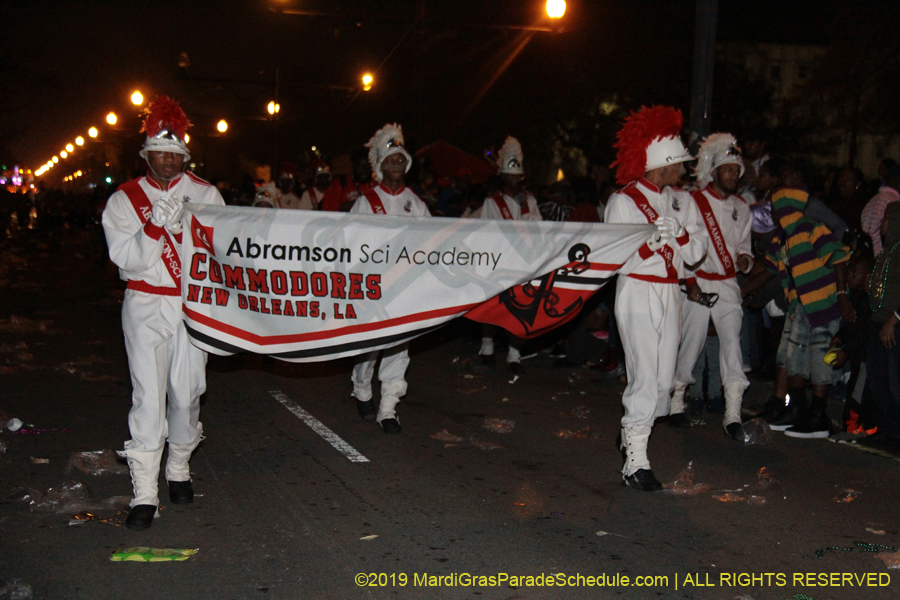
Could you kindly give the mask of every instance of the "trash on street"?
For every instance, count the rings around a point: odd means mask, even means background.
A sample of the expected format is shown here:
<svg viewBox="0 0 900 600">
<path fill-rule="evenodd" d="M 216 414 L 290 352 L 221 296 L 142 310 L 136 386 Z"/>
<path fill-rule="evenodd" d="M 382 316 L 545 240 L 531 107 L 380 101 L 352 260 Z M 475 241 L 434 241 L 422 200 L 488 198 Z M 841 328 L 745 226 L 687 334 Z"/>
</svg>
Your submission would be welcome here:
<svg viewBox="0 0 900 600">
<path fill-rule="evenodd" d="M 183 561 L 198 553 L 199 549 L 150 548 L 148 547 L 133 547 L 131 548 L 118 549 L 109 557 L 111 561 L 159 562 L 166 561 Z"/>
<path fill-rule="evenodd" d="M 128 466 L 121 462 L 114 451 L 109 449 L 96 451 L 74 452 L 70 453 L 70 459 L 68 465 L 68 469 L 75 469 L 89 475 L 126 474 L 129 472 Z"/>
<path fill-rule="evenodd" d="M 485 419 L 482 425 L 482 428 L 494 432 L 503 434 L 512 432 L 515 426 L 515 421 L 490 417 Z"/>
</svg>

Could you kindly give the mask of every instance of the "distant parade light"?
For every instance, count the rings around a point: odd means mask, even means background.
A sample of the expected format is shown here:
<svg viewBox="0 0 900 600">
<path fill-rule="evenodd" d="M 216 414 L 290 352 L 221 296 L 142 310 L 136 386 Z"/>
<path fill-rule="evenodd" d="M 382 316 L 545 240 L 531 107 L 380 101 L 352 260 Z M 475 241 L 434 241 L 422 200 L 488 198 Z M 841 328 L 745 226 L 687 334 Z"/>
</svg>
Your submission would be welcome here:
<svg viewBox="0 0 900 600">
<path fill-rule="evenodd" d="M 76 145 L 81 146 L 83 145 L 85 141 L 83 137 L 82 136 L 78 136 L 75 141 Z"/>
<path fill-rule="evenodd" d="M 112 182 L 112 178 L 108 176 L 105 179 L 105 180 L 107 184 L 111 184 Z"/>
<path fill-rule="evenodd" d="M 273 115 L 279 112 L 280 112 L 280 104 L 277 103 L 273 101 L 270 101 L 267 106 L 267 110 L 270 115 Z"/>
<path fill-rule="evenodd" d="M 144 98 L 141 92 L 136 89 L 131 96 L 131 101 L 135 106 L 139 106 L 143 104 Z"/>
<path fill-rule="evenodd" d="M 224 133 L 227 131 L 228 127 L 228 123 L 223 119 L 218 122 L 216 127 L 219 132 Z"/>
<path fill-rule="evenodd" d="M 546 12 L 549 17 L 556 19 L 561 18 L 565 14 L 566 8 L 566 4 L 565 0 L 547 0 L 546 5 Z"/>
<path fill-rule="evenodd" d="M 184 138 L 184 142 L 189 144 L 190 138 L 189 134 L 185 133 Z"/>
<path fill-rule="evenodd" d="M 73 152 L 74 150 L 74 146 L 70 143 L 68 144 L 67 144 L 65 148 L 67 152 Z"/>
<path fill-rule="evenodd" d="M 117 121 L 117 117 L 115 113 L 111 112 L 106 116 L 106 119 L 107 123 L 111 125 L 115 125 Z"/>
<path fill-rule="evenodd" d="M 96 127 L 91 127 L 88 131 L 88 135 L 92 138 L 96 138 L 98 134 L 98 129 L 97 131 Z"/>
<path fill-rule="evenodd" d="M 374 81 L 374 77 L 370 73 L 366 73 L 362 76 L 363 90 L 368 92 L 372 88 Z"/>
</svg>

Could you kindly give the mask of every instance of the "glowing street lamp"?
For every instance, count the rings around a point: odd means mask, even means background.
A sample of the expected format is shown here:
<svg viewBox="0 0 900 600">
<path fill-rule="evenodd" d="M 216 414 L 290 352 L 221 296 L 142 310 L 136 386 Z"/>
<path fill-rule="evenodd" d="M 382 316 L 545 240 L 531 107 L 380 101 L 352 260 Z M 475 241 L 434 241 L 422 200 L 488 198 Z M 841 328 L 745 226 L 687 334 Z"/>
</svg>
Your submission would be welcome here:
<svg viewBox="0 0 900 600">
<path fill-rule="evenodd" d="M 106 120 L 109 125 L 115 125 L 117 121 L 117 117 L 115 113 L 111 112 L 106 116 Z"/>
<path fill-rule="evenodd" d="M 67 158 L 68 155 L 66 151 L 62 151 L 61 150 L 60 155 L 62 158 Z"/>
<path fill-rule="evenodd" d="M 189 134 L 185 133 L 184 138 L 184 142 L 189 144 L 190 138 Z"/>
<path fill-rule="evenodd" d="M 374 83 L 374 77 L 370 73 L 366 73 L 362 76 L 363 90 L 368 92 L 372 87 Z"/>
<path fill-rule="evenodd" d="M 280 104 L 277 103 L 273 101 L 270 101 L 267 106 L 267 110 L 270 115 L 273 115 L 279 112 L 280 112 Z"/>
<path fill-rule="evenodd" d="M 51 160 L 55 164 L 59 162 L 59 160 L 58 156 L 53 156 Z"/>
<path fill-rule="evenodd" d="M 91 127 L 88 131 L 88 135 L 92 138 L 96 138 L 98 135 L 98 131 L 96 127 Z"/>
<path fill-rule="evenodd" d="M 81 146 L 83 145 L 85 140 L 84 139 L 82 136 L 78 136 L 75 141 L 75 142 L 77 146 Z"/>
<path fill-rule="evenodd" d="M 227 131 L 228 127 L 228 123 L 223 119 L 218 122 L 216 127 L 217 129 L 220 133 L 224 133 Z"/>
<path fill-rule="evenodd" d="M 546 12 L 549 17 L 555 19 L 559 19 L 565 14 L 566 8 L 566 4 L 565 0 L 547 0 L 546 5 Z"/>
<path fill-rule="evenodd" d="M 70 143 L 65 146 L 67 152 L 73 152 L 74 150 L 74 146 Z"/>
<path fill-rule="evenodd" d="M 136 106 L 140 106 L 144 103 L 144 98 L 141 92 L 136 89 L 130 97 L 132 103 Z"/>
</svg>

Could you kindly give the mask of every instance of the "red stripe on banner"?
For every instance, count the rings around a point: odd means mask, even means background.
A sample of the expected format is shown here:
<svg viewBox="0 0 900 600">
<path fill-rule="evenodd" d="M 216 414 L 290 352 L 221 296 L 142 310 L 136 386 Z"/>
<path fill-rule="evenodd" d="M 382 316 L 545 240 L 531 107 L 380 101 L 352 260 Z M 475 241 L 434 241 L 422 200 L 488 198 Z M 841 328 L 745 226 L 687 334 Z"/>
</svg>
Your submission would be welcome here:
<svg viewBox="0 0 900 600">
<path fill-rule="evenodd" d="M 231 336 L 260 346 L 275 345 L 330 339 L 347 335 L 389 328 L 394 326 L 463 313 L 477 307 L 480 303 L 471 304 L 424 312 L 374 323 L 350 326 L 335 330 L 302 334 L 278 336 L 260 336 L 223 323 L 205 315 L 200 314 L 183 305 L 183 311 L 186 316 L 203 325 Z"/>
</svg>

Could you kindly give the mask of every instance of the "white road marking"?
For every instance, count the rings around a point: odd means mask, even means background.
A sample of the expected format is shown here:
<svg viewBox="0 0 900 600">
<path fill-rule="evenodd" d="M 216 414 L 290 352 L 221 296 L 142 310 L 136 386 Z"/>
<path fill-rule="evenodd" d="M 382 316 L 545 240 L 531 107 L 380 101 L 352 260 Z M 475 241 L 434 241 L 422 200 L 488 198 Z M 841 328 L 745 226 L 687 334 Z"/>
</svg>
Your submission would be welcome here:
<svg viewBox="0 0 900 600">
<path fill-rule="evenodd" d="M 286 408 L 311 428 L 315 432 L 336 449 L 348 458 L 352 462 L 364 463 L 370 461 L 322 423 L 299 406 L 280 390 L 273 390 L 269 393 Z"/>
</svg>

